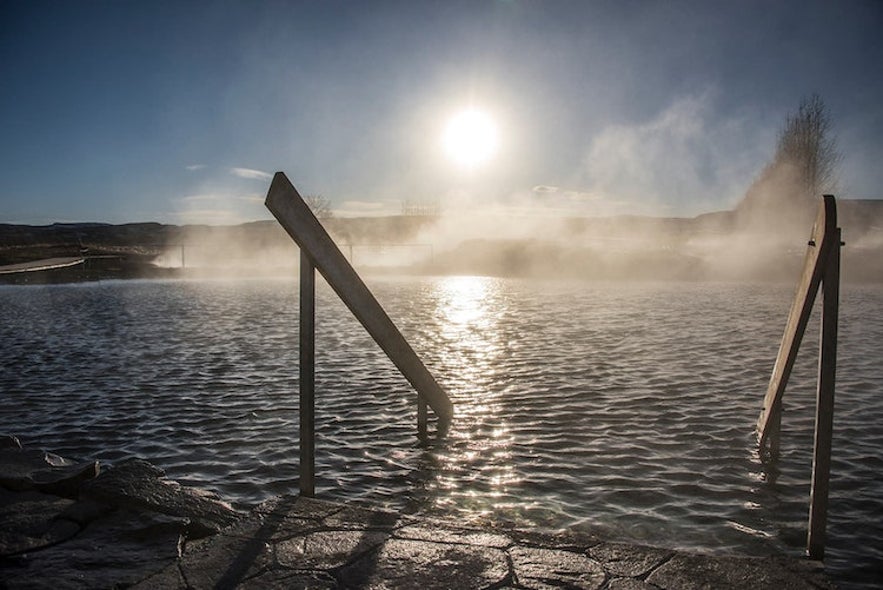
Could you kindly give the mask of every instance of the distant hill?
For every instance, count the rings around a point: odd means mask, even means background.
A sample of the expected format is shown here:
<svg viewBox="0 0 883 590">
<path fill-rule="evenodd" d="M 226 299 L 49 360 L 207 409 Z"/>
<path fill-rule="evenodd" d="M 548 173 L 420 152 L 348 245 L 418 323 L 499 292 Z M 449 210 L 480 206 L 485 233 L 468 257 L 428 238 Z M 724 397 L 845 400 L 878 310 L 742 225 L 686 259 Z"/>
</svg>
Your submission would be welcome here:
<svg viewBox="0 0 883 590">
<path fill-rule="evenodd" d="M 359 218 L 333 218 L 322 221 L 331 235 L 362 271 L 432 274 L 481 274 L 503 276 L 588 278 L 592 279 L 761 280 L 795 281 L 811 227 L 805 212 L 795 213 L 801 222 L 788 223 L 789 208 L 766 208 L 756 202 L 749 207 L 751 214 L 746 218 L 746 205 L 735 210 L 708 213 L 692 218 L 661 218 L 630 216 L 607 218 L 508 218 L 497 216 L 402 216 Z M 38 226 L 0 224 L 0 266 L 58 257 L 117 257 L 131 270 L 130 275 L 156 276 L 152 268 L 212 269 L 254 273 L 289 272 L 297 265 L 297 248 L 276 221 L 261 221 L 231 226 L 194 225 L 69 223 Z M 883 281 L 883 200 L 839 200 L 839 221 L 847 246 L 843 251 L 843 277 L 855 281 Z M 410 246 L 409 256 L 397 256 L 395 245 Z"/>
</svg>

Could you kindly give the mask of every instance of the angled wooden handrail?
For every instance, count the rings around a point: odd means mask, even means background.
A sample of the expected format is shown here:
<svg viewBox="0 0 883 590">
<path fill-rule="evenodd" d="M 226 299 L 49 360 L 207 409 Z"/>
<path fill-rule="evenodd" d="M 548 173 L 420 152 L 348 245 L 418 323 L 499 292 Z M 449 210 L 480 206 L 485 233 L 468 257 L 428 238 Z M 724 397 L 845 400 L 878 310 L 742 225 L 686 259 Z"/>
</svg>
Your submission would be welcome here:
<svg viewBox="0 0 883 590">
<path fill-rule="evenodd" d="M 817 293 L 821 287 L 823 300 L 818 373 L 816 413 L 807 554 L 814 559 L 823 559 L 824 550 L 832 438 L 839 300 L 841 231 L 837 226 L 836 203 L 833 195 L 824 195 L 811 235 L 800 280 L 791 309 L 757 424 L 757 436 L 762 459 L 777 457 L 779 451 L 783 395 L 802 341 Z"/>
<path fill-rule="evenodd" d="M 300 364 L 301 416 L 301 493 L 310 496 L 314 493 L 313 419 L 314 323 L 314 271 L 318 270 L 335 292 L 418 393 L 418 429 L 422 437 L 427 433 L 427 404 L 438 417 L 438 429 L 443 432 L 453 417 L 453 406 L 447 394 L 439 385 L 299 194 L 283 172 L 276 172 L 264 203 L 301 250 L 300 336 L 301 340 Z"/>
</svg>

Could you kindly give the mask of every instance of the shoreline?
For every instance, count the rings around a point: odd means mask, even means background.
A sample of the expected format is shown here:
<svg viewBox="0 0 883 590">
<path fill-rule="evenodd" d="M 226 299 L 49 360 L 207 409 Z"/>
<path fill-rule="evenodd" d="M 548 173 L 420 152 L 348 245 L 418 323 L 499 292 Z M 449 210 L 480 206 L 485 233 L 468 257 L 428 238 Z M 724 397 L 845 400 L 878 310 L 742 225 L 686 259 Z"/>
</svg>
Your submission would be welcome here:
<svg viewBox="0 0 883 590">
<path fill-rule="evenodd" d="M 477 588 L 562 586 L 614 590 L 708 587 L 720 588 L 777 587 L 784 589 L 835 588 L 820 562 L 780 555 L 757 557 L 706 554 L 609 541 L 590 534 L 558 533 L 512 528 L 471 528 L 455 521 L 407 516 L 388 511 L 297 496 L 279 496 L 266 501 L 248 513 L 237 512 L 217 496 L 167 480 L 161 470 L 141 459 L 129 459 L 103 471 L 96 461 L 74 464 L 48 452 L 22 449 L 14 437 L 0 437 L 0 504 L 3 521 L 3 578 L 8 588 L 123 586 L 138 588 L 279 588 L 297 586 L 324 588 Z"/>
</svg>

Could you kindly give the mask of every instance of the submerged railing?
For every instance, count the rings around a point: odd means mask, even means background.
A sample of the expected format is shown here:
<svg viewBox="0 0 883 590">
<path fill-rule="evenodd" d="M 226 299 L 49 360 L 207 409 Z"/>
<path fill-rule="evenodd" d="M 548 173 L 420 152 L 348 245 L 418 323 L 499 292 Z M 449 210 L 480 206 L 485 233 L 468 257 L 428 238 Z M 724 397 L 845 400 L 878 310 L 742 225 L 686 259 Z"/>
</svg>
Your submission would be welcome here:
<svg viewBox="0 0 883 590">
<path fill-rule="evenodd" d="M 300 351 L 299 355 L 300 449 L 300 494 L 307 496 L 315 495 L 315 418 L 314 414 L 315 356 L 315 270 L 319 270 L 331 287 L 418 393 L 418 432 L 421 437 L 426 437 L 429 405 L 438 417 L 439 431 L 446 429 L 453 415 L 453 406 L 447 394 L 438 384 L 294 187 L 282 172 L 277 172 L 271 184 L 265 204 L 300 249 Z"/>
<path fill-rule="evenodd" d="M 761 456 L 764 460 L 777 457 L 779 451 L 783 395 L 801 343 L 817 292 L 821 287 L 823 301 L 822 310 L 813 459 L 807 544 L 807 555 L 814 560 L 824 558 L 832 438 L 839 302 L 841 231 L 837 224 L 835 196 L 825 195 L 819 209 L 806 254 L 802 273 L 757 424 L 757 435 Z"/>
</svg>

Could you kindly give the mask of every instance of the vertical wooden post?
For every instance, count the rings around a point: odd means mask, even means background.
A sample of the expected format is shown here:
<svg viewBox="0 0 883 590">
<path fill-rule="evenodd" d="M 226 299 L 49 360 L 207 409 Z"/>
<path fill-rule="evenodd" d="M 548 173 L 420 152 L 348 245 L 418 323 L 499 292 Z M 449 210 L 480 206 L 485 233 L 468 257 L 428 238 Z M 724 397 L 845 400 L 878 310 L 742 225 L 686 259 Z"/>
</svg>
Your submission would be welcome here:
<svg viewBox="0 0 883 590">
<path fill-rule="evenodd" d="M 826 535 L 827 509 L 831 458 L 837 345 L 838 332 L 840 255 L 841 231 L 838 227 L 833 233 L 830 253 L 826 261 L 822 284 L 823 301 L 815 428 L 813 466 L 811 488 L 807 553 L 810 559 L 823 560 Z"/>
<path fill-rule="evenodd" d="M 181 269 L 185 268 L 185 245 L 181 244 Z"/>
<path fill-rule="evenodd" d="M 778 458 L 780 450 L 780 442 L 782 414 L 784 411 L 784 403 L 780 400 L 777 407 L 772 408 L 773 414 L 770 418 L 769 431 L 766 448 L 767 458 L 774 459 Z M 761 454 L 764 454 L 764 448 L 761 448 Z"/>
<path fill-rule="evenodd" d="M 426 401 L 418 393 L 417 412 L 418 434 L 419 438 L 424 439 L 427 437 L 428 429 L 427 422 L 428 424 L 428 407 Z"/>
<path fill-rule="evenodd" d="M 311 497 L 315 496 L 315 416 L 314 412 L 315 368 L 315 268 L 307 253 L 301 249 L 300 261 L 299 354 L 299 415 L 300 451 L 299 489 L 301 495 Z"/>
<path fill-rule="evenodd" d="M 327 282 L 404 376 L 435 413 L 441 431 L 449 424 L 453 416 L 453 405 L 447 394 L 436 381 L 344 255 L 283 173 L 279 171 L 274 177 L 265 203 L 289 235 L 308 256 L 312 266 L 322 274 Z"/>
</svg>

